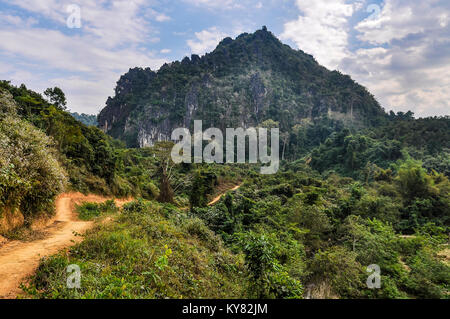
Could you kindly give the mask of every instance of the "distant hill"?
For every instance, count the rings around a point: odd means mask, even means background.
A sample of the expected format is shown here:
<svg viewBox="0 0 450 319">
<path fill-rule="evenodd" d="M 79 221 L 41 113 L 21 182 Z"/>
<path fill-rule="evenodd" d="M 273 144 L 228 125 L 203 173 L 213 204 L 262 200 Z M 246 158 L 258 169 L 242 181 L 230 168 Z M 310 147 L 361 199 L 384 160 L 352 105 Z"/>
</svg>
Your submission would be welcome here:
<svg viewBox="0 0 450 319">
<path fill-rule="evenodd" d="M 120 78 L 115 89 L 115 96 L 108 98 L 106 106 L 99 115 L 99 127 L 114 137 L 126 141 L 128 146 L 138 147 L 149 146 L 160 140 L 168 140 L 174 128 L 181 127 L 190 127 L 195 119 L 203 120 L 205 127 L 245 127 L 254 126 L 270 119 L 279 123 L 282 132 L 291 132 L 295 126 L 313 123 L 324 118 L 350 126 L 364 127 L 376 125 L 385 122 L 387 115 L 372 95 L 348 76 L 336 71 L 331 71 L 318 64 L 314 58 L 300 50 L 295 50 L 282 43 L 264 27 L 252 34 L 243 33 L 235 39 L 227 38 L 221 41 L 214 51 L 202 57 L 195 55 L 163 66 L 156 72 L 150 69 L 134 68 Z"/>
<path fill-rule="evenodd" d="M 74 112 L 75 113 L 70 113 L 75 119 L 79 121 L 88 126 L 97 126 L 98 124 L 96 115 L 91 115 L 83 113 L 81 114 Z"/>
</svg>

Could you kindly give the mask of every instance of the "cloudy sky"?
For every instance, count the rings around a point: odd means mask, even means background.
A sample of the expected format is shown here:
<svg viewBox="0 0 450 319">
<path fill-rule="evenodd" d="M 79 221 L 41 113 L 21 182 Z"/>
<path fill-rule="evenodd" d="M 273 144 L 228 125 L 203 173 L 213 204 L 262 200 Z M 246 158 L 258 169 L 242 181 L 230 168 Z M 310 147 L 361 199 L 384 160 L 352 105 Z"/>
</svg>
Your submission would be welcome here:
<svg viewBox="0 0 450 319">
<path fill-rule="evenodd" d="M 313 55 L 324 66 L 349 74 L 373 93 L 386 110 L 402 111 L 411 110 L 419 117 L 450 114 L 450 0 L 361 0 L 357 1 L 335 0 L 135 0 L 71 0 L 67 1 L 47 0 L 0 0 L 0 79 L 10 80 L 16 85 L 24 83 L 30 88 L 41 92 L 50 86 L 59 86 L 66 92 L 70 110 L 95 114 L 103 107 L 107 97 L 112 95 L 118 78 L 131 67 L 139 66 L 157 69 L 165 62 L 180 60 L 191 53 L 202 54 L 214 49 L 218 42 L 226 36 L 234 37 L 243 32 L 253 32 L 264 25 L 284 42 Z"/>
</svg>

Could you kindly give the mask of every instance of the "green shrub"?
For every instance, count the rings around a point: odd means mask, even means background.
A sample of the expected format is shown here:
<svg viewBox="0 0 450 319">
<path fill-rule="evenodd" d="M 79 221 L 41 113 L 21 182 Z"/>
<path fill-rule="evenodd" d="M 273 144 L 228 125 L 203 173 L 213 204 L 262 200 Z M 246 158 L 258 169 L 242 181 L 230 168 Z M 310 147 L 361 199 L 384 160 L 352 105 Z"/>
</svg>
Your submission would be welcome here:
<svg viewBox="0 0 450 319">
<path fill-rule="evenodd" d="M 124 205 L 124 213 L 112 222 L 99 225 L 87 233 L 84 241 L 71 248 L 69 253 L 63 253 L 42 260 L 36 274 L 25 289 L 31 297 L 42 298 L 142 298 L 146 299 L 161 298 L 246 298 L 246 285 L 245 270 L 241 256 L 233 254 L 223 247 L 221 240 L 213 235 L 199 220 L 194 220 L 175 208 L 167 217 L 163 210 L 164 206 L 158 203 L 139 200 Z M 66 288 L 67 266 L 75 263 L 80 266 L 82 276 L 80 289 L 70 289 Z M 211 241 L 217 241 L 213 246 Z"/>
<path fill-rule="evenodd" d="M 76 206 L 76 211 L 78 212 L 80 220 L 91 220 L 96 217 L 100 216 L 101 213 L 99 205 L 95 203 L 85 203 L 79 206 Z"/>
<path fill-rule="evenodd" d="M 250 294 L 257 298 L 302 298 L 303 291 L 303 287 L 299 280 L 290 277 L 285 267 L 282 266 L 276 258 L 275 247 L 274 243 L 275 239 L 274 236 L 266 234 L 258 234 L 254 232 L 250 232 L 239 235 L 242 248 L 244 252 L 250 277 L 250 284 L 249 288 Z"/>
<path fill-rule="evenodd" d="M 326 282 L 330 283 L 333 291 L 343 298 L 356 298 L 361 297 L 362 290 L 364 286 L 360 276 L 363 274 L 363 268 L 356 260 L 356 254 L 343 247 L 335 246 L 323 251 L 319 251 L 310 262 L 310 268 L 312 272 L 311 281 L 315 283 Z"/>
<path fill-rule="evenodd" d="M 184 226 L 187 232 L 193 236 L 195 236 L 204 242 L 207 246 L 213 250 L 217 249 L 219 243 L 219 239 L 204 223 L 201 219 L 197 218 L 192 218 L 187 220 Z"/>
<path fill-rule="evenodd" d="M 67 180 L 65 171 L 59 163 L 52 139 L 29 123 L 19 119 L 13 114 L 0 114 L 0 208 L 19 209 L 27 220 L 40 213 L 53 213 L 53 200 L 65 187 Z M 6 94 L 1 90 L 0 96 Z"/>
<path fill-rule="evenodd" d="M 450 287 L 450 267 L 442 262 L 436 259 L 433 252 L 425 248 L 418 251 L 414 255 L 407 259 L 407 263 L 410 268 L 410 272 L 403 282 L 405 286 L 405 290 L 412 294 L 421 298 L 447 298 Z"/>
<path fill-rule="evenodd" d="M 119 210 L 114 201 L 115 200 L 109 200 L 101 204 L 93 203 L 85 203 L 76 206 L 76 211 L 78 212 L 80 220 L 91 220 L 102 215 L 115 213 Z"/>
</svg>

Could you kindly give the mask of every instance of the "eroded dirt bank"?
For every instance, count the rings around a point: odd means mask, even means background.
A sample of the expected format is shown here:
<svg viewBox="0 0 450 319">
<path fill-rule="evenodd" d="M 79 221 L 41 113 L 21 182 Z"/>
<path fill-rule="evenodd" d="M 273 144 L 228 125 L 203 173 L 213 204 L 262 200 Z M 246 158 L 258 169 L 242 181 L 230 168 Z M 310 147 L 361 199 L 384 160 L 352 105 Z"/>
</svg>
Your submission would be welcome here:
<svg viewBox="0 0 450 319">
<path fill-rule="evenodd" d="M 45 238 L 30 242 L 12 241 L 8 241 L 0 247 L 0 298 L 14 298 L 22 291 L 19 287 L 20 283 L 30 275 L 32 275 L 38 266 L 41 258 L 52 255 L 63 249 L 73 245 L 82 240 L 82 236 L 76 236 L 76 234 L 81 234 L 93 226 L 93 221 L 83 221 L 79 220 L 74 210 L 74 205 L 84 202 L 103 202 L 109 198 L 93 195 L 86 196 L 80 193 L 67 193 L 59 196 L 56 201 L 56 214 L 49 224 L 43 229 L 46 234 Z M 116 200 L 117 206 L 122 206 L 128 200 Z"/>
</svg>

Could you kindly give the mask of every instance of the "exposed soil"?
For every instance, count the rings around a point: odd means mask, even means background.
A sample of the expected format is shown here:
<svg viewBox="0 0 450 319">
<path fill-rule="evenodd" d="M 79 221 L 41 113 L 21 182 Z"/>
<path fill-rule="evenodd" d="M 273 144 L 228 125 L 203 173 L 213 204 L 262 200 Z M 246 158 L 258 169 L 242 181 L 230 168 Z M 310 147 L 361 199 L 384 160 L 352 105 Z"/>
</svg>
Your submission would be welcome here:
<svg viewBox="0 0 450 319">
<path fill-rule="evenodd" d="M 30 242 L 16 241 L 7 241 L 0 245 L 0 299 L 9 298 L 14 298 L 21 292 L 20 285 L 25 279 L 34 273 L 39 264 L 41 258 L 52 255 L 65 248 L 69 247 L 82 240 L 81 234 L 93 226 L 93 221 L 80 221 L 74 209 L 75 204 L 86 202 L 94 202 L 98 203 L 103 202 L 109 199 L 101 196 L 93 195 L 86 196 L 80 193 L 67 193 L 59 196 L 56 201 L 56 215 L 42 230 L 45 234 L 45 238 Z M 130 200 L 116 200 L 116 205 L 121 206 Z"/>
<path fill-rule="evenodd" d="M 438 253 L 438 255 L 445 264 L 450 265 L 450 249 L 447 247 Z M 448 246 L 447 244 L 446 246 Z"/>
<path fill-rule="evenodd" d="M 226 196 L 226 193 L 230 191 L 234 191 L 240 188 L 241 186 L 242 185 L 238 185 L 222 193 L 213 199 L 208 205 L 208 206 L 212 206 L 216 204 L 225 194 Z"/>
<path fill-rule="evenodd" d="M 0 249 L 2 245 L 7 242 L 7 239 L 1 236 L 0 237 Z"/>
</svg>

